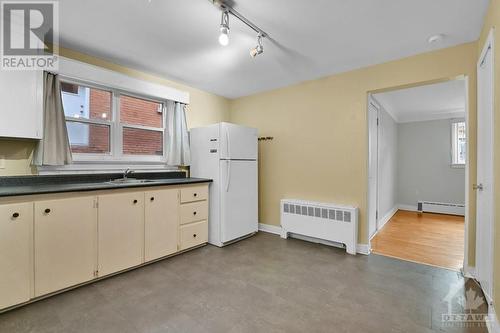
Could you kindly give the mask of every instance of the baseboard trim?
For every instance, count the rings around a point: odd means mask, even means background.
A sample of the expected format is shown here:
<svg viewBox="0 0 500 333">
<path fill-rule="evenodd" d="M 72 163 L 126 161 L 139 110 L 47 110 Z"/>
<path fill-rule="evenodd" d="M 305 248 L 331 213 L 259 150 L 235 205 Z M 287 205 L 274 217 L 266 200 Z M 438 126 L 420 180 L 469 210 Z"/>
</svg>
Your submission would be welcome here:
<svg viewBox="0 0 500 333">
<path fill-rule="evenodd" d="M 265 232 L 278 235 L 281 235 L 281 228 L 280 226 L 272 225 L 267 224 L 259 223 L 258 227 L 259 231 Z"/>
<path fill-rule="evenodd" d="M 488 320 L 486 321 L 486 325 L 489 333 L 500 333 L 500 324 L 493 305 L 489 305 L 488 308 Z"/>
<path fill-rule="evenodd" d="M 464 277 L 468 278 L 475 279 L 475 267 L 469 266 L 462 268 L 462 273 Z"/>
<path fill-rule="evenodd" d="M 377 224 L 381 224 L 377 226 L 377 229 L 370 238 L 370 240 L 374 238 L 377 234 L 385 225 L 396 213 L 398 211 L 399 207 L 400 206 L 396 205 L 386 214 L 377 222 Z"/>
<path fill-rule="evenodd" d="M 379 222 L 379 226 L 378 230 L 381 230 L 390 219 L 395 215 L 399 208 L 399 207 L 400 206 L 396 205 L 385 215 L 381 218 Z"/>
<path fill-rule="evenodd" d="M 291 233 L 290 236 L 293 238 L 301 239 L 302 240 L 309 241 L 322 244 L 329 246 L 340 247 L 339 243 L 331 242 L 315 238 Z M 273 234 L 277 235 L 281 235 L 281 226 L 272 225 L 261 223 L 259 223 L 259 231 Z M 369 255 L 371 251 L 370 250 L 370 246 L 367 244 L 357 244 L 356 251 L 357 253 L 365 255 Z"/>
<path fill-rule="evenodd" d="M 410 211 L 418 212 L 417 206 L 402 204 L 398 204 L 397 206 L 399 210 L 403 210 Z"/>
<path fill-rule="evenodd" d="M 357 253 L 365 255 L 370 255 L 371 251 L 370 245 L 368 244 L 357 244 L 357 245 L 356 249 Z"/>
</svg>

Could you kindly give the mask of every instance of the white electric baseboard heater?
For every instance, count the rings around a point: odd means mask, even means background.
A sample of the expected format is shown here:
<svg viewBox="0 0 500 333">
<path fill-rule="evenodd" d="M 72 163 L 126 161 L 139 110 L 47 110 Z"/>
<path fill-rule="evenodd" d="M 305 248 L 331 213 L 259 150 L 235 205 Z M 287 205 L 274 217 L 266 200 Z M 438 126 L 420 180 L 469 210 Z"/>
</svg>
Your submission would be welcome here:
<svg viewBox="0 0 500 333">
<path fill-rule="evenodd" d="M 328 203 L 313 202 L 293 199 L 283 199 L 281 202 L 281 237 L 286 239 L 290 233 L 314 238 L 322 240 L 344 244 L 348 254 L 356 254 L 356 249 L 358 234 L 358 209 L 354 207 L 336 205 Z"/>
<path fill-rule="evenodd" d="M 425 212 L 456 215 L 465 216 L 465 204 L 446 203 L 426 201 L 419 201 L 417 204 L 417 209 L 420 213 Z"/>
</svg>

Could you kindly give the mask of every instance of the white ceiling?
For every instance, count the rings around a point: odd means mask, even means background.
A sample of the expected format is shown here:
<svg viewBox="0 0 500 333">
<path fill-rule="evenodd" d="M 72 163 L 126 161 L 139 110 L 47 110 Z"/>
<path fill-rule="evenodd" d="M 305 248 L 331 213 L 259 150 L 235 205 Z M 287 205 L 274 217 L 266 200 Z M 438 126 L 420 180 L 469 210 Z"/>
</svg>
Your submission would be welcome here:
<svg viewBox="0 0 500 333">
<path fill-rule="evenodd" d="M 466 89 L 465 80 L 454 80 L 441 83 L 391 91 L 372 95 L 397 122 L 406 122 L 456 118 L 460 118 L 465 116 L 466 99 Z"/>
<path fill-rule="evenodd" d="M 217 41 L 221 14 L 209 0 L 60 0 L 60 20 L 61 42 L 63 46 L 106 59 L 127 66 L 163 76 L 229 98 L 235 98 L 300 82 L 433 50 L 476 40 L 480 31 L 489 0 L 244 0 L 233 0 L 235 9 L 266 31 L 273 40 L 264 39 L 264 54 L 252 60 L 248 52 L 256 43 L 255 33 L 233 17 L 230 18 L 230 45 L 224 48 Z M 435 46 L 427 42 L 428 37 L 438 33 L 446 34 L 446 38 Z"/>
</svg>

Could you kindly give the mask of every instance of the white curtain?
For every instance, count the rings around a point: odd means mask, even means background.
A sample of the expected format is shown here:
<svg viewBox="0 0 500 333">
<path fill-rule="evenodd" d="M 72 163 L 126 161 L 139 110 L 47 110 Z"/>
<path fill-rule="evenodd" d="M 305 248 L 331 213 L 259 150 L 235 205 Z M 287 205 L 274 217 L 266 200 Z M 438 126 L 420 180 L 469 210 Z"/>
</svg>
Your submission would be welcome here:
<svg viewBox="0 0 500 333">
<path fill-rule="evenodd" d="M 167 164 L 173 166 L 186 166 L 190 165 L 190 153 L 189 138 L 186 119 L 186 105 L 178 102 L 171 101 L 167 101 L 166 105 L 167 113 L 168 143 L 167 141 Z"/>
<path fill-rule="evenodd" d="M 43 98 L 44 126 L 43 138 L 39 141 L 34 153 L 33 164 L 39 166 L 45 165 L 58 166 L 72 163 L 72 159 L 64 112 L 62 102 L 60 84 L 58 76 L 50 73 L 44 72 L 44 94 Z"/>
</svg>

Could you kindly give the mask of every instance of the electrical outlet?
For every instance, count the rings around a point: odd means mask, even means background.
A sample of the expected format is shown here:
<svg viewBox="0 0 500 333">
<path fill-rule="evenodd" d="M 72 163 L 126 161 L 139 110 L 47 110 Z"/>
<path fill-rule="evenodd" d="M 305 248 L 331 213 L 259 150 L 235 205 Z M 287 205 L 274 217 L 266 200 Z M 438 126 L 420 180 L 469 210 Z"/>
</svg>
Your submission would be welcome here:
<svg viewBox="0 0 500 333">
<path fill-rule="evenodd" d="M 5 157 L 4 155 L 0 155 L 0 169 L 5 169 Z"/>
</svg>

